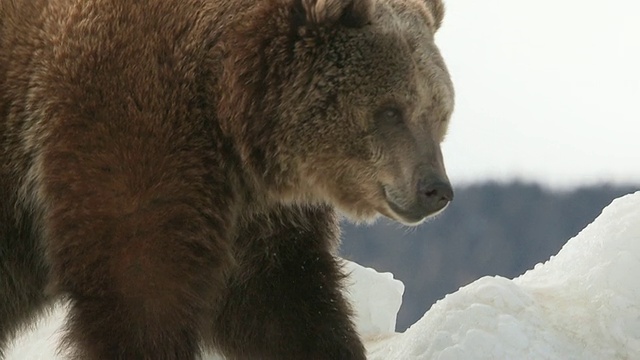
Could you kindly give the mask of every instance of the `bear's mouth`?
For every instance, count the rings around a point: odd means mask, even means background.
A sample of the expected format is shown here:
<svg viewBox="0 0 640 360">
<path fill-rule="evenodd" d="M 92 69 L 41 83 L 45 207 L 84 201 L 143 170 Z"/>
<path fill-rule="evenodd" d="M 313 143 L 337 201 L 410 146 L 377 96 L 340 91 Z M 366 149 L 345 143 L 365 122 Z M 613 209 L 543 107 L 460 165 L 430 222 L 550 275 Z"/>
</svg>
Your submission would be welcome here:
<svg viewBox="0 0 640 360">
<path fill-rule="evenodd" d="M 412 196 L 407 196 L 405 192 L 394 187 L 388 186 L 382 186 L 382 188 L 387 207 L 390 211 L 381 213 L 386 216 L 405 225 L 412 226 L 416 226 L 422 223 L 430 217 L 436 216 L 440 213 L 448 206 L 449 201 L 436 207 L 431 206 L 419 201 L 419 197 L 417 193 Z"/>
</svg>

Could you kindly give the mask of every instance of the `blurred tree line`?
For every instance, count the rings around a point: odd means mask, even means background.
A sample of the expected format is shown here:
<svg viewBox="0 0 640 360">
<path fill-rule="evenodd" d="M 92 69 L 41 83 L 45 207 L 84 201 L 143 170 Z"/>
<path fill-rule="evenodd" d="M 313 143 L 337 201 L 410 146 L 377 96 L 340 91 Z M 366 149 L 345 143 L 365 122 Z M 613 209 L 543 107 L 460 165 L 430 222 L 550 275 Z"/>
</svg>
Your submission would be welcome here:
<svg viewBox="0 0 640 360">
<path fill-rule="evenodd" d="M 640 186 L 614 186 L 606 185 L 585 187 L 567 191 L 552 191 L 536 184 L 516 183 L 507 184 L 487 183 L 467 186 L 455 190 L 455 199 L 445 211 L 436 218 L 416 228 L 409 228 L 385 219 L 371 226 L 357 226 L 343 222 L 341 256 L 382 272 L 391 272 L 406 285 L 402 308 L 398 316 L 397 331 L 402 331 L 419 319 L 434 302 L 485 275 L 499 275 L 511 278 L 516 277 L 559 251 L 564 244 L 598 216 L 603 208 L 615 198 L 640 190 Z"/>
</svg>

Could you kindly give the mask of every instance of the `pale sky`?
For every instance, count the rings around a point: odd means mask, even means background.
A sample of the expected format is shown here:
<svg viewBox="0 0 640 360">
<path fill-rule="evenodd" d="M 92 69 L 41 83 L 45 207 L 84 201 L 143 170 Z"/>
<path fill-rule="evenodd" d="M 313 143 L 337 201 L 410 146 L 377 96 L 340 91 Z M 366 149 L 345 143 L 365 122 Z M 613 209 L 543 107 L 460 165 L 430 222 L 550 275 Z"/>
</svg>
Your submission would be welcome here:
<svg viewBox="0 0 640 360">
<path fill-rule="evenodd" d="M 443 149 L 450 178 L 455 185 L 485 179 L 517 179 L 535 180 L 551 186 L 561 187 L 595 182 L 640 183 L 640 2 L 629 0 L 445 0 L 447 7 L 445 21 L 436 39 L 450 70 L 456 91 L 456 107 Z"/>
</svg>

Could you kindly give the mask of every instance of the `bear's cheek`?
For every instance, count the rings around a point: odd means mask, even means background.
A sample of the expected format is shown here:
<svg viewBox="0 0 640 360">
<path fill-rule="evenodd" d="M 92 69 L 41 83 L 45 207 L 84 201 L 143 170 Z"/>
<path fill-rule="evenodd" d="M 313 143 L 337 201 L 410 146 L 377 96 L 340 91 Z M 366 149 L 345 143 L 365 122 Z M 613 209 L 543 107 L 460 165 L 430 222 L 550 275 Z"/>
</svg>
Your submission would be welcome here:
<svg viewBox="0 0 640 360">
<path fill-rule="evenodd" d="M 354 158 L 343 157 L 342 159 L 334 158 L 329 162 L 319 162 L 306 172 L 306 176 L 313 181 L 314 194 L 318 200 L 335 206 L 350 219 L 358 222 L 372 220 L 384 209 L 385 203 L 383 188 L 379 181 L 377 169 L 369 162 Z"/>
</svg>

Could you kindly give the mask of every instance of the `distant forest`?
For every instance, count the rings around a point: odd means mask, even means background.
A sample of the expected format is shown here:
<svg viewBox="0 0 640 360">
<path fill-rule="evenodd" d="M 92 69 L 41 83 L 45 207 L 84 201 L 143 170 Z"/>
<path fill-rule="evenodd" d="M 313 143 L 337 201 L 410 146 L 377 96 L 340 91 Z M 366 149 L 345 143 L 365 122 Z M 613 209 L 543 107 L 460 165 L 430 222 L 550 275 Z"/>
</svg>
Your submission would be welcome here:
<svg viewBox="0 0 640 360">
<path fill-rule="evenodd" d="M 391 272 L 406 285 L 402 308 L 398 316 L 397 330 L 402 331 L 419 319 L 434 302 L 485 275 L 499 275 L 510 278 L 516 277 L 559 251 L 565 243 L 599 215 L 602 209 L 617 197 L 640 190 L 640 186 L 591 186 L 568 191 L 553 191 L 534 184 L 516 183 L 505 184 L 485 183 L 456 189 L 454 202 L 440 216 L 416 228 L 409 228 L 387 220 L 381 220 L 372 226 L 359 226 L 343 223 L 341 256 L 382 272 Z"/>
</svg>

